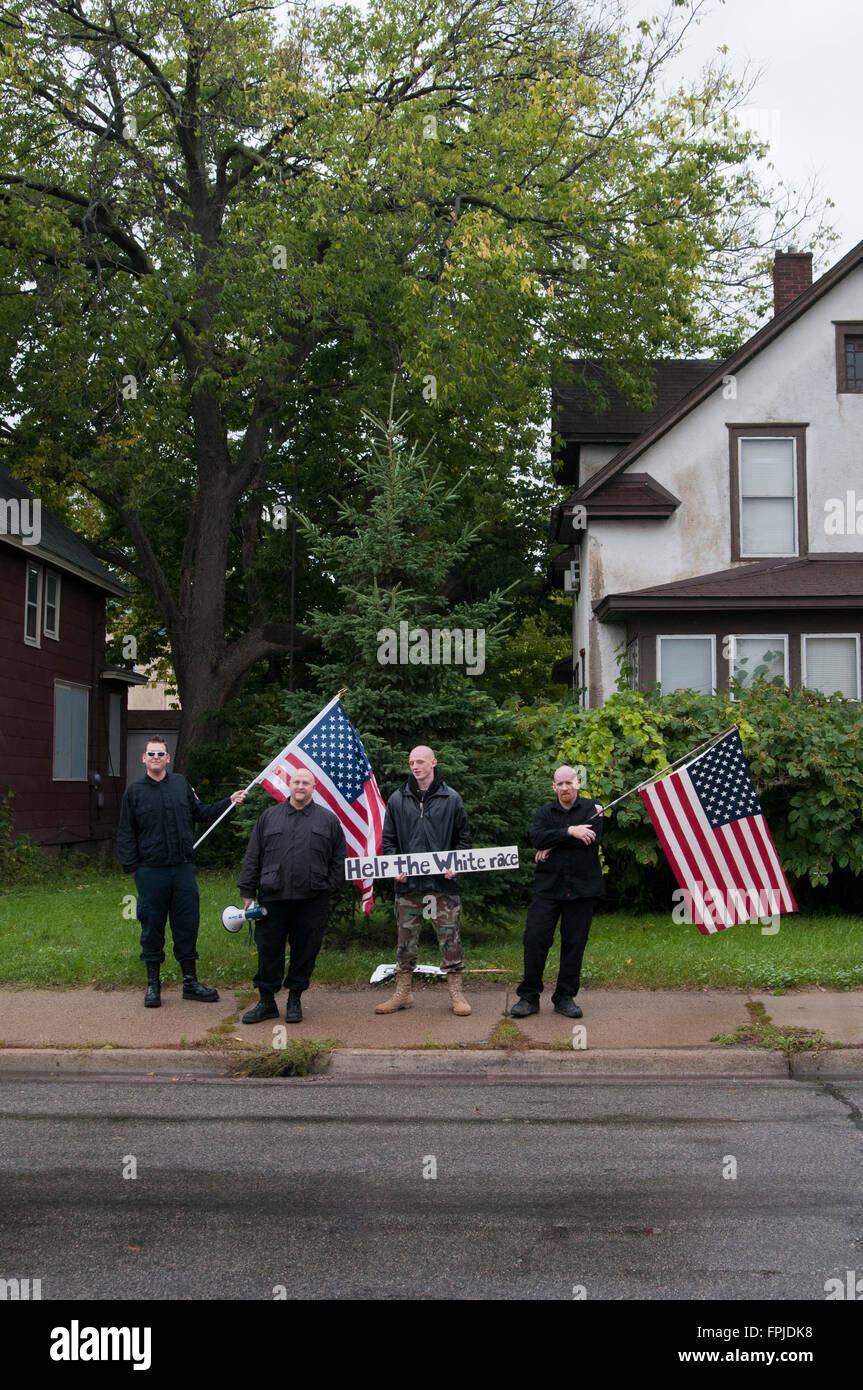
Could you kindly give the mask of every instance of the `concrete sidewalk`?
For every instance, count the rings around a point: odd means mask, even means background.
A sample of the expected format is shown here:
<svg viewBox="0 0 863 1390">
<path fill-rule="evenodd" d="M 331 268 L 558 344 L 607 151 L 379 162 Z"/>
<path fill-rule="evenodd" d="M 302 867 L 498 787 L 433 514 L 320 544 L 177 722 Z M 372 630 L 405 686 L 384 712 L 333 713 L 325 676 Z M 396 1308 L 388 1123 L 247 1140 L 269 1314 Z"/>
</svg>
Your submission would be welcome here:
<svg viewBox="0 0 863 1390">
<path fill-rule="evenodd" d="M 237 1022 L 225 1032 L 217 1025 L 248 1008 L 228 989 L 215 1005 L 182 1000 L 178 986 L 163 989 L 161 1009 L 144 1010 L 142 990 L 0 991 L 0 1068 L 7 1070 L 23 1061 L 23 1052 L 73 1050 L 79 1059 L 90 1051 L 90 1066 L 108 1062 L 113 1048 L 147 1053 L 155 1065 L 159 1053 L 172 1052 L 163 1062 L 175 1068 L 184 1048 L 189 1059 L 226 1041 L 229 1048 L 272 1041 L 274 1024 L 286 1026 L 288 1039 L 336 1039 L 340 1048 L 330 1070 L 335 1074 L 401 1071 L 422 1061 L 421 1071 L 488 1069 L 492 1051 L 518 1069 L 544 1068 L 543 1074 L 653 1074 L 673 1071 L 675 1060 L 704 1074 L 749 1074 L 753 1069 L 788 1076 L 790 1066 L 781 1052 L 718 1045 L 710 1039 L 752 1022 L 746 1003 L 759 1001 L 774 1024 L 816 1029 L 841 1049 L 796 1055 L 793 1073 L 863 1076 L 863 991 L 832 992 L 816 989 L 776 996 L 736 991 L 589 990 L 578 995 L 585 1016 L 576 1023 L 553 1012 L 548 990 L 538 1013 L 516 1024 L 531 1050 L 498 1053 L 493 1032 L 516 997 L 513 988 L 487 983 L 467 988 L 473 1012 L 467 1019 L 452 1014 L 444 981 L 414 982 L 415 1008 L 384 1016 L 374 1014 L 375 1004 L 391 994 L 391 983 L 355 989 L 314 985 L 303 997 L 303 1024 L 284 1025 L 284 991 L 279 997 L 282 1019 L 251 1026 Z M 211 1055 L 211 1064 L 224 1067 L 224 1060 Z"/>
</svg>

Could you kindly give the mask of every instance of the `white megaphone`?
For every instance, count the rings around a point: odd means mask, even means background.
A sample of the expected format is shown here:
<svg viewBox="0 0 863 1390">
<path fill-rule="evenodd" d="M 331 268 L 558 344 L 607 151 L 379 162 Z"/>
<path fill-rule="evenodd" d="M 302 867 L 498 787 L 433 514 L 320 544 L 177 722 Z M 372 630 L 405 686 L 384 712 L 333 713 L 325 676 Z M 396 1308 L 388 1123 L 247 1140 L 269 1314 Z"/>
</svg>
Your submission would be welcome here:
<svg viewBox="0 0 863 1390">
<path fill-rule="evenodd" d="M 255 903 L 249 909 L 244 909 L 233 906 L 226 907 L 221 914 L 222 923 L 226 930 L 232 933 L 239 932 L 245 922 L 257 920 L 267 915 L 267 910 L 265 906 Z"/>
</svg>

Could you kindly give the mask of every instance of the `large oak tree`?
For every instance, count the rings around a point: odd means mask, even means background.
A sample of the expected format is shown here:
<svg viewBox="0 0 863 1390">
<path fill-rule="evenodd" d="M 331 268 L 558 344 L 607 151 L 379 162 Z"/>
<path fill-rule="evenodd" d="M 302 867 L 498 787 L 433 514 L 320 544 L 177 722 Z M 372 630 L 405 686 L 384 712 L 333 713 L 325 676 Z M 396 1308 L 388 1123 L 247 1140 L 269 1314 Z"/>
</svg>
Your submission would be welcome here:
<svg viewBox="0 0 863 1390">
<path fill-rule="evenodd" d="M 206 717 L 239 693 L 257 662 L 314 645 L 302 614 L 338 589 L 291 540 L 291 504 L 323 526 L 338 526 L 337 497 L 360 485 L 355 462 L 366 447 L 362 408 L 384 413 L 392 384 L 419 447 L 431 440 L 445 476 L 469 475 L 470 518 L 527 554 L 534 536 L 524 518 L 542 502 L 532 478 L 553 375 L 570 352 L 607 362 L 617 383 L 636 395 L 645 390 L 644 363 L 655 356 L 726 350 L 751 323 L 768 250 L 798 216 L 759 181 L 756 142 L 728 116 L 744 93 L 720 68 L 706 73 L 699 90 L 659 96 L 662 67 L 692 15 L 677 5 L 627 47 L 618 26 L 580 0 L 372 0 L 367 9 L 276 6 L 247 0 L 19 0 L 0 9 L 2 112 L 0 119 L 0 236 L 3 441 L 9 465 L 86 528 L 103 556 L 133 584 L 137 630 L 170 651 L 184 713 L 179 762 L 205 731 Z M 474 571 L 476 595 L 494 549 Z"/>
</svg>

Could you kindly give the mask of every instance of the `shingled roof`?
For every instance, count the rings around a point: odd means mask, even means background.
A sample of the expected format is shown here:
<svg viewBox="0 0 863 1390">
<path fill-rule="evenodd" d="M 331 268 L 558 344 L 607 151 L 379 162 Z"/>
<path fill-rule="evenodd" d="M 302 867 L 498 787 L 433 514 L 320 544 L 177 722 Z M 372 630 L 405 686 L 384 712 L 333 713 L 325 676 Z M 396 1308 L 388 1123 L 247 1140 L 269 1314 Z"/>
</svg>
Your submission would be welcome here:
<svg viewBox="0 0 863 1390">
<path fill-rule="evenodd" d="M 577 443 L 584 442 L 627 443 L 642 434 L 717 368 L 716 361 L 702 359 L 657 361 L 651 366 L 656 395 L 655 405 L 647 411 L 631 405 L 610 382 L 606 373 L 595 362 L 577 358 L 568 364 L 570 369 L 600 386 L 609 403 L 607 408 L 597 415 L 594 396 L 588 385 L 554 385 L 552 389 L 552 427 L 568 442 Z"/>
<path fill-rule="evenodd" d="M 31 557 L 52 563 L 58 568 L 75 574 L 109 593 L 122 597 L 127 591 L 93 554 L 83 540 L 56 517 L 42 504 L 40 510 L 41 537 L 38 544 L 24 544 L 20 538 L 0 531 L 0 540 L 21 549 Z M 32 492 L 0 463 L 0 499 L 21 501 L 34 500 Z"/>
<path fill-rule="evenodd" d="M 766 559 L 703 575 L 623 593 L 608 595 L 594 604 L 594 612 L 601 621 L 618 618 L 627 613 L 673 609 L 680 612 L 736 608 L 787 608 L 796 609 L 863 608 L 863 552 L 811 553 L 804 557 Z"/>
</svg>

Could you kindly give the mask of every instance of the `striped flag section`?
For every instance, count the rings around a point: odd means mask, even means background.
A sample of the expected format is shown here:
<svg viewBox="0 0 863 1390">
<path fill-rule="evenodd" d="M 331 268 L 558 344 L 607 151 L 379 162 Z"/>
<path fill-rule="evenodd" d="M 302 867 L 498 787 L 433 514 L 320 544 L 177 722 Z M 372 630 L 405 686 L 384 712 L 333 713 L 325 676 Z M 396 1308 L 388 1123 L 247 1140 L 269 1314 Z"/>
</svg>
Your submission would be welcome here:
<svg viewBox="0 0 863 1390">
<path fill-rule="evenodd" d="M 639 791 L 695 922 L 702 934 L 711 934 L 740 922 L 798 910 L 783 872 L 742 749 L 736 727 L 683 767 Z"/>
<path fill-rule="evenodd" d="M 255 780 L 278 802 L 288 798 L 290 777 L 294 771 L 303 769 L 312 773 L 316 780 L 314 799 L 337 816 L 343 827 L 349 853 L 367 859 L 379 855 L 385 806 L 361 740 L 337 696 L 288 744 Z M 366 879 L 361 884 L 363 912 L 368 915 L 373 907 L 373 879 Z"/>
</svg>

